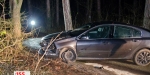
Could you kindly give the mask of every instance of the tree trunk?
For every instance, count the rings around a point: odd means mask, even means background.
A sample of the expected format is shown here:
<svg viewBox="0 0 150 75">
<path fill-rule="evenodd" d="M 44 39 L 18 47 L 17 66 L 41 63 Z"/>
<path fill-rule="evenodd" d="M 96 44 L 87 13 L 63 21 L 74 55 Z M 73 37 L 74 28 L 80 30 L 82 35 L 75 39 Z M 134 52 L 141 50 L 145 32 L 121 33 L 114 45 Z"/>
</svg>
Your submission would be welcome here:
<svg viewBox="0 0 150 75">
<path fill-rule="evenodd" d="M 27 0 L 28 4 L 28 9 L 30 16 L 32 15 L 32 11 L 31 4 L 31 0 Z"/>
<path fill-rule="evenodd" d="M 13 5 L 13 0 L 9 0 L 9 14 L 10 12 L 9 16 L 12 17 L 13 7 L 12 9 Z"/>
<path fill-rule="evenodd" d="M 97 9 L 98 17 L 98 21 L 100 21 L 101 17 L 102 19 L 101 12 L 101 0 L 97 0 Z"/>
<path fill-rule="evenodd" d="M 133 24 L 134 24 L 137 18 L 136 19 L 137 16 L 137 14 L 138 10 L 137 12 L 138 8 L 137 9 L 138 5 L 138 2 L 139 1 L 135 0 L 133 2 Z"/>
<path fill-rule="evenodd" d="M 46 0 L 47 13 L 47 18 L 50 18 L 50 0 Z"/>
<path fill-rule="evenodd" d="M 72 25 L 72 21 L 70 7 L 70 1 L 68 0 L 62 0 L 63 9 L 64 19 L 65 25 L 65 29 L 66 31 L 71 30 L 73 29 Z"/>
<path fill-rule="evenodd" d="M 59 26 L 59 0 L 56 0 L 56 25 Z"/>
<path fill-rule="evenodd" d="M 20 12 L 23 0 L 12 0 L 12 4 L 11 3 L 12 7 L 12 10 L 13 8 L 12 13 L 12 21 L 13 25 L 14 29 L 13 27 L 13 33 L 15 34 L 13 34 L 15 38 L 19 40 L 19 41 L 16 45 L 18 48 L 22 50 L 23 46 L 22 48 L 22 43 L 20 39 L 22 35 L 20 34 L 22 34 L 21 31 L 21 16 Z M 10 1 L 11 1 L 11 0 L 10 0 Z"/>
<path fill-rule="evenodd" d="M 86 13 L 87 18 L 87 22 L 91 22 L 91 16 L 92 4 L 93 0 L 87 0 L 87 15 Z"/>
<path fill-rule="evenodd" d="M 2 4 L 1 2 L 2 11 L 0 17 L 2 17 L 2 18 L 5 22 L 5 0 L 3 0 Z"/>
<path fill-rule="evenodd" d="M 136 8 L 137 10 L 138 2 L 137 0 L 134 0 L 133 6 L 135 11 Z"/>
<path fill-rule="evenodd" d="M 122 9 L 121 4 L 121 0 L 119 0 L 119 9 L 118 14 L 119 12 L 118 21 L 121 21 L 121 7 Z"/>
<path fill-rule="evenodd" d="M 47 13 L 46 11 L 47 16 L 47 20 L 46 29 L 48 33 L 50 31 L 48 30 L 52 27 L 51 24 L 51 20 L 50 7 L 50 0 L 46 0 L 46 9 Z"/>
<path fill-rule="evenodd" d="M 143 26 L 148 29 L 150 29 L 150 0 L 146 0 L 145 5 L 144 17 Z"/>
<path fill-rule="evenodd" d="M 14 30 L 14 35 L 16 38 L 20 38 L 21 36 L 21 20 L 20 16 L 21 18 L 20 12 L 23 0 L 13 0 L 13 14 L 12 19 L 14 27 L 14 28 L 13 32 Z"/>
</svg>

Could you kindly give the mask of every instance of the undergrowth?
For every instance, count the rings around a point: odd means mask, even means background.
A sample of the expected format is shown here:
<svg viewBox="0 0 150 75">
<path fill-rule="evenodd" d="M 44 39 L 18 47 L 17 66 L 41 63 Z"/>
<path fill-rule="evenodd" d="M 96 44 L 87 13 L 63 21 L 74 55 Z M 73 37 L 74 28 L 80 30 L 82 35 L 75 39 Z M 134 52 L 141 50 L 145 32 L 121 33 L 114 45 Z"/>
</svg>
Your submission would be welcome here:
<svg viewBox="0 0 150 75">
<path fill-rule="evenodd" d="M 51 59 L 45 60 L 45 58 L 39 59 L 42 57 L 38 55 L 37 51 L 33 53 L 31 51 L 30 53 L 30 48 L 24 47 L 22 48 L 24 49 L 20 49 L 17 45 L 19 42 L 23 42 L 24 39 L 28 38 L 28 35 L 31 37 L 32 35 L 32 33 L 30 34 L 25 35 L 22 33 L 23 36 L 20 38 L 14 38 L 12 31 L 13 29 L 9 20 L 2 22 L 1 20 L 0 25 L 1 25 L 0 32 L 1 36 L 0 34 L 0 75 L 13 75 L 14 71 L 30 71 L 31 75 L 76 75 L 77 72 L 79 74 L 77 75 L 82 75 L 87 74 L 87 73 L 80 71 L 71 66 L 70 66 L 65 63 L 64 63 L 59 59 Z"/>
</svg>

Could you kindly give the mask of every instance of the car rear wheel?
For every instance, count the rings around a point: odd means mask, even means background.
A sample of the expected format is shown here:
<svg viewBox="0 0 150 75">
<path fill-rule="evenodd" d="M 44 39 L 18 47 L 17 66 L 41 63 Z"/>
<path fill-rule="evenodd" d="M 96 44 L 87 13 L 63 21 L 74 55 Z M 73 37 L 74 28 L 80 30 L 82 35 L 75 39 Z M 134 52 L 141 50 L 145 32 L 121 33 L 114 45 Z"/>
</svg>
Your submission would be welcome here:
<svg viewBox="0 0 150 75">
<path fill-rule="evenodd" d="M 63 61 L 69 63 L 67 62 L 72 62 L 76 60 L 76 55 L 74 50 L 70 49 L 65 49 L 67 50 L 63 50 L 60 54 L 61 58 Z"/>
<path fill-rule="evenodd" d="M 134 58 L 134 62 L 138 65 L 143 66 L 148 66 L 146 65 L 150 64 L 150 50 L 146 49 L 141 49 L 143 50 L 138 51 L 136 54 Z"/>
</svg>

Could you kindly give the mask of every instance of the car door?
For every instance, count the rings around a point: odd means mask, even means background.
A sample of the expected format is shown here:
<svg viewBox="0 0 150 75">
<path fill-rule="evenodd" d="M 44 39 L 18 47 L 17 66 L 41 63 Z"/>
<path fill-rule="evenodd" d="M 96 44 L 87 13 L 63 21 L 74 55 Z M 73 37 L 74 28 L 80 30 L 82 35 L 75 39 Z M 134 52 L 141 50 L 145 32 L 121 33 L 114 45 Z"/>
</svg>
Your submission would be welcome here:
<svg viewBox="0 0 150 75">
<path fill-rule="evenodd" d="M 103 25 L 105 26 L 99 26 L 92 29 L 86 32 L 86 33 L 80 36 L 82 37 L 77 40 L 77 53 L 79 57 L 84 57 L 99 58 L 107 58 L 109 54 L 112 47 L 111 43 L 109 41 L 110 39 L 108 38 L 112 35 L 110 34 L 112 26 L 108 25 Z"/>
<path fill-rule="evenodd" d="M 131 28 L 132 27 L 122 26 L 116 25 L 115 27 L 114 25 L 113 39 L 112 37 L 111 43 L 114 45 L 109 55 L 109 58 L 119 58 L 117 59 L 122 58 L 120 59 L 124 58 L 128 58 L 127 54 L 128 55 L 133 49 L 134 51 L 135 46 L 138 46 L 139 45 L 141 41 L 139 40 L 138 42 L 136 38 L 135 40 L 135 37 L 140 35 L 139 32 L 137 32 L 136 30 L 137 34 L 135 34 L 135 29 Z"/>
</svg>

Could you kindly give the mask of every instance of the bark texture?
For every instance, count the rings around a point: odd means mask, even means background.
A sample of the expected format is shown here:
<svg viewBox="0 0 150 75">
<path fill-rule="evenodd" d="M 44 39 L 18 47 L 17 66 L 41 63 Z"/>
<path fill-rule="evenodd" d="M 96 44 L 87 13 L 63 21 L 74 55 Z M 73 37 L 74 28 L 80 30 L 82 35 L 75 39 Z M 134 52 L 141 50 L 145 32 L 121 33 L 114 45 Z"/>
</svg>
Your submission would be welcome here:
<svg viewBox="0 0 150 75">
<path fill-rule="evenodd" d="M 119 0 L 119 7 L 118 14 L 119 12 L 118 17 L 118 21 L 121 21 L 121 8 L 122 10 L 121 4 L 121 0 Z"/>
<path fill-rule="evenodd" d="M 56 25 L 59 26 L 59 0 L 56 0 Z"/>
<path fill-rule="evenodd" d="M 50 18 L 50 0 L 46 0 L 46 4 L 47 12 L 47 18 Z"/>
<path fill-rule="evenodd" d="M 93 0 L 87 0 L 87 15 L 86 13 L 87 18 L 87 22 L 91 22 L 91 17 L 92 19 L 91 15 L 92 11 L 91 13 Z"/>
<path fill-rule="evenodd" d="M 32 9 L 31 4 L 31 0 L 27 0 L 28 4 L 28 10 L 30 15 L 32 15 Z"/>
<path fill-rule="evenodd" d="M 97 9 L 98 17 L 98 21 L 100 21 L 101 17 L 102 19 L 101 12 L 101 0 L 97 0 Z"/>
<path fill-rule="evenodd" d="M 17 38 L 21 37 L 21 20 L 20 16 L 21 18 L 20 12 L 23 0 L 13 0 L 13 11 L 12 9 L 13 13 L 12 18 L 14 28 L 13 32 L 14 30 L 14 36 Z"/>
<path fill-rule="evenodd" d="M 46 32 L 49 32 L 49 30 L 52 26 L 52 25 L 51 21 L 52 23 L 51 16 L 51 10 L 50 12 L 51 9 L 50 4 L 50 0 L 46 0 L 46 11 L 47 21 L 46 28 L 44 28 L 48 31 Z"/>
<path fill-rule="evenodd" d="M 148 29 L 150 29 L 150 0 L 146 0 L 145 5 L 144 17 L 143 26 Z"/>
<path fill-rule="evenodd" d="M 63 9 L 64 19 L 65 25 L 65 29 L 66 31 L 71 30 L 73 29 L 72 25 L 72 21 L 70 7 L 70 1 L 68 0 L 62 0 Z"/>
</svg>

